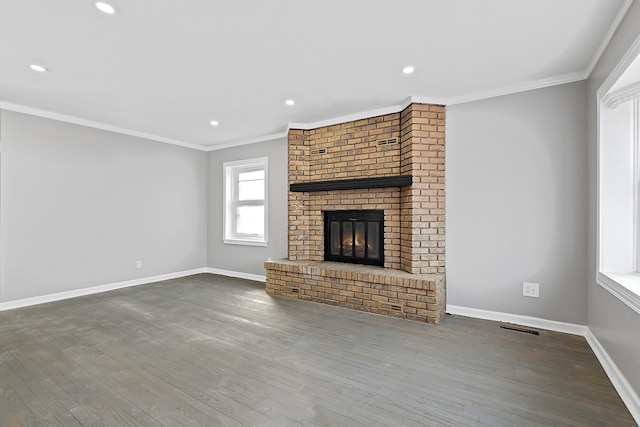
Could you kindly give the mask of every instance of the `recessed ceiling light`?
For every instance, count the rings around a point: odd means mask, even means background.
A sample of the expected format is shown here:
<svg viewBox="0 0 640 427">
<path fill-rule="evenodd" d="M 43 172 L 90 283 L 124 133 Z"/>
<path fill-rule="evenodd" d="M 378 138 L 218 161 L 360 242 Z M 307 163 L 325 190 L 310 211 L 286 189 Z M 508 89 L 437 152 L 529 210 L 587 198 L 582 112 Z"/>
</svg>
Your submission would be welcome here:
<svg viewBox="0 0 640 427">
<path fill-rule="evenodd" d="M 410 74 L 414 72 L 415 70 L 413 66 L 407 66 L 403 68 L 402 71 L 405 74 Z"/>
<path fill-rule="evenodd" d="M 102 12 L 108 14 L 114 14 L 115 12 L 115 8 L 111 5 L 107 3 L 99 1 L 95 3 L 95 6 Z"/>
<path fill-rule="evenodd" d="M 210 120 L 210 125 L 213 126 L 218 126 L 219 124 L 219 122 L 214 120 L 212 120 L 211 122 Z"/>
<path fill-rule="evenodd" d="M 285 104 L 289 106 L 293 106 L 295 103 L 295 101 L 291 99 L 289 99 L 285 101 Z"/>
<path fill-rule="evenodd" d="M 30 67 L 32 70 L 40 72 L 47 72 L 48 70 L 48 69 L 40 65 L 35 64 L 31 64 Z"/>
</svg>

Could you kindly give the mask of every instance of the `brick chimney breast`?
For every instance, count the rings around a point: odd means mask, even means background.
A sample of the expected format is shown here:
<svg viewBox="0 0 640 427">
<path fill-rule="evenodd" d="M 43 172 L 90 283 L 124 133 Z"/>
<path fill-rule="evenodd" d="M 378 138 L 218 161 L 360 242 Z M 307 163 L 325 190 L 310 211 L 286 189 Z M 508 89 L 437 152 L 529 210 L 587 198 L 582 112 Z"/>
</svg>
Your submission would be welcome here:
<svg viewBox="0 0 640 427">
<path fill-rule="evenodd" d="M 445 276 L 445 107 L 441 105 L 414 104 L 399 112 L 308 130 L 290 130 L 288 138 L 288 168 L 289 184 L 318 183 L 329 181 L 405 176 L 412 176 L 410 186 L 314 191 L 288 191 L 288 260 L 265 261 L 267 277 L 266 292 L 395 317 L 438 324 L 444 314 L 446 301 Z M 324 261 L 324 211 L 339 210 L 364 210 L 369 209 L 384 210 L 384 268 Z"/>
</svg>

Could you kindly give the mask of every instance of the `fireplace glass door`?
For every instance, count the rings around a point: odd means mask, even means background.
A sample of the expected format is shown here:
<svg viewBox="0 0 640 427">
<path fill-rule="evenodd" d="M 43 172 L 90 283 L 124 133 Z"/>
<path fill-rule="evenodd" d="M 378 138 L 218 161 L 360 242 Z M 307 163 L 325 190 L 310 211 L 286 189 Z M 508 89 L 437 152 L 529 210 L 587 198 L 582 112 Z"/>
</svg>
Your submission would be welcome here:
<svg viewBox="0 0 640 427">
<path fill-rule="evenodd" d="M 326 211 L 324 220 L 325 228 L 325 252 L 324 260 L 329 261 L 334 261 L 382 266 L 384 262 L 383 256 L 384 252 L 383 246 L 384 214 L 382 210 L 350 210 L 348 211 Z"/>
</svg>

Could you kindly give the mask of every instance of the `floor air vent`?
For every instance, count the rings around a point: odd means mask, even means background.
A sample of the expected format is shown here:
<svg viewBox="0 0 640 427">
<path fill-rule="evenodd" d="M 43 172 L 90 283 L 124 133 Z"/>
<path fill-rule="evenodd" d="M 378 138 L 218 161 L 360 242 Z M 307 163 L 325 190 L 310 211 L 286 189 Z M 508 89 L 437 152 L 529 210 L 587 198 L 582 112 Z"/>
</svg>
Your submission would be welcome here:
<svg viewBox="0 0 640 427">
<path fill-rule="evenodd" d="M 526 328 L 521 326 L 509 324 L 502 324 L 501 323 L 500 328 L 517 331 L 519 332 L 528 333 L 534 335 L 539 335 L 539 331 L 532 329 Z"/>
<path fill-rule="evenodd" d="M 379 304 L 379 308 L 392 311 L 402 311 L 402 305 L 400 304 L 396 304 L 380 302 Z"/>
</svg>

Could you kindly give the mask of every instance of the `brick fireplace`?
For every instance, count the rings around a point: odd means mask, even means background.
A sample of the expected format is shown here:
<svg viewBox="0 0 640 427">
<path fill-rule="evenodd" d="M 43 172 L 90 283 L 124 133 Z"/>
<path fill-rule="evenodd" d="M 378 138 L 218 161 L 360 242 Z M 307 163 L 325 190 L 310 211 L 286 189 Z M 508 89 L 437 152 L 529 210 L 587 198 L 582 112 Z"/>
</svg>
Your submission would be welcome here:
<svg viewBox="0 0 640 427">
<path fill-rule="evenodd" d="M 429 323 L 438 323 L 445 312 L 445 106 L 413 103 L 400 112 L 308 130 L 290 129 L 288 139 L 288 172 L 290 189 L 288 195 L 288 259 L 265 262 L 267 280 L 266 289 L 269 293 Z M 384 213 L 384 267 L 325 261 L 325 211 L 361 211 L 381 209 Z"/>
</svg>

